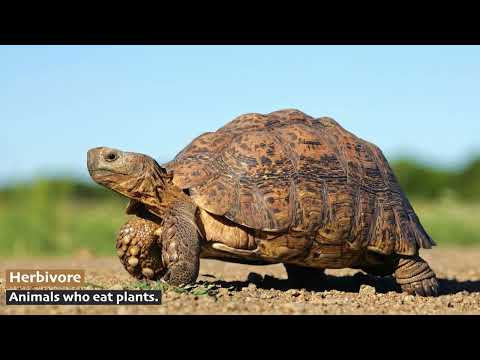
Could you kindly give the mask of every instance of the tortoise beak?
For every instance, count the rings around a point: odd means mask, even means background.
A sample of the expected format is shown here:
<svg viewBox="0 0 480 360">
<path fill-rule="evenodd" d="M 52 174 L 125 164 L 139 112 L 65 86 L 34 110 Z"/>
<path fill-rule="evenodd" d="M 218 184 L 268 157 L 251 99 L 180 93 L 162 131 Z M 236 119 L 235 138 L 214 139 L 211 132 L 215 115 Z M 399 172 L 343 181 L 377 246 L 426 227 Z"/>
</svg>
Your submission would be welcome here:
<svg viewBox="0 0 480 360">
<path fill-rule="evenodd" d="M 96 147 L 98 148 L 93 148 L 87 151 L 87 167 L 89 171 L 90 175 L 92 175 L 92 171 L 94 171 L 99 168 L 98 167 L 98 162 L 99 156 L 103 149 L 103 147 Z"/>
</svg>

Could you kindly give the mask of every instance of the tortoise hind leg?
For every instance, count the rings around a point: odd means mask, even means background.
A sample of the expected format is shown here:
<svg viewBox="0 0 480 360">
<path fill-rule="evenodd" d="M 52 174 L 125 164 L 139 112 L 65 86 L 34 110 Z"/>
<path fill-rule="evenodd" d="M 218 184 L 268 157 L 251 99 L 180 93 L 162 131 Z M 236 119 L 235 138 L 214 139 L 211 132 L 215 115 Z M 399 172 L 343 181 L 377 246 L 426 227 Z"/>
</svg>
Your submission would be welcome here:
<svg viewBox="0 0 480 360">
<path fill-rule="evenodd" d="M 438 294 L 439 286 L 435 274 L 429 266 L 427 262 L 417 255 L 418 256 L 406 256 L 400 257 L 395 272 L 396 281 L 400 286 L 403 291 L 409 294 L 415 294 L 421 296 L 437 296 Z"/>
<path fill-rule="evenodd" d="M 283 264 L 287 272 L 289 285 L 291 288 L 302 289 L 302 288 L 309 289 L 316 289 L 320 287 L 322 280 L 325 280 L 325 269 L 313 268 L 306 267 L 290 264 Z"/>
</svg>

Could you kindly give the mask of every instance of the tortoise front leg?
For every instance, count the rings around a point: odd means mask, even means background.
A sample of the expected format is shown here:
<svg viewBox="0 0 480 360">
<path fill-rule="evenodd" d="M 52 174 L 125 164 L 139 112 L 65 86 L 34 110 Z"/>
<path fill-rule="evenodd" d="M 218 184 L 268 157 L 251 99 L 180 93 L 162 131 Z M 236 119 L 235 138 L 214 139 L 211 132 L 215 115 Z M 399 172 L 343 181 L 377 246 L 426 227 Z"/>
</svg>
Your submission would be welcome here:
<svg viewBox="0 0 480 360">
<path fill-rule="evenodd" d="M 435 274 L 429 266 L 427 262 L 417 255 L 418 256 L 406 257 L 408 256 L 400 257 L 395 272 L 396 282 L 399 284 L 403 291 L 409 294 L 415 294 L 421 296 L 434 296 L 438 295 L 439 286 Z"/>
<path fill-rule="evenodd" d="M 162 279 L 172 285 L 183 285 L 195 282 L 199 274 L 200 258 L 200 236 L 196 224 L 195 214 L 196 208 L 193 204 L 185 203 L 177 203 L 172 209 L 171 213 L 165 219 L 162 225 L 161 237 L 162 255 L 163 263 L 167 270 Z"/>
<path fill-rule="evenodd" d="M 145 279 L 158 280 L 164 272 L 161 255 L 161 249 L 158 243 L 158 235 L 160 232 L 160 225 L 151 220 L 136 216 L 132 216 L 121 228 L 116 240 L 117 254 L 125 268 L 132 276 L 140 280 Z"/>
</svg>

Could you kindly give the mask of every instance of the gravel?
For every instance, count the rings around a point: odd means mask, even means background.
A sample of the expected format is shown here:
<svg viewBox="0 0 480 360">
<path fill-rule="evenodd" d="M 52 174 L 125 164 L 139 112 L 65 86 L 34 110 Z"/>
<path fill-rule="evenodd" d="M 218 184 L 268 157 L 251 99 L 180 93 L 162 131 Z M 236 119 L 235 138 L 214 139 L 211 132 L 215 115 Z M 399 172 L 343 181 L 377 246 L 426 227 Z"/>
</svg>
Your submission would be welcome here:
<svg viewBox="0 0 480 360">
<path fill-rule="evenodd" d="M 96 258 L 84 253 L 71 258 L 29 259 L 5 259 L 0 262 L 1 280 L 0 288 L 2 298 L 0 308 L 0 314 L 480 314 L 480 248 L 450 249 L 436 249 L 421 253 L 436 272 L 441 286 L 441 295 L 435 298 L 423 298 L 399 293 L 392 278 L 376 278 L 352 269 L 328 270 L 326 280 L 315 289 L 290 289 L 287 284 L 286 275 L 282 265 L 256 266 L 243 265 L 203 259 L 198 283 L 187 290 L 166 289 L 161 305 L 100 306 L 5 306 L 4 278 L 6 269 L 86 269 L 86 289 L 132 289 L 144 286 L 130 277 L 115 257 Z"/>
</svg>

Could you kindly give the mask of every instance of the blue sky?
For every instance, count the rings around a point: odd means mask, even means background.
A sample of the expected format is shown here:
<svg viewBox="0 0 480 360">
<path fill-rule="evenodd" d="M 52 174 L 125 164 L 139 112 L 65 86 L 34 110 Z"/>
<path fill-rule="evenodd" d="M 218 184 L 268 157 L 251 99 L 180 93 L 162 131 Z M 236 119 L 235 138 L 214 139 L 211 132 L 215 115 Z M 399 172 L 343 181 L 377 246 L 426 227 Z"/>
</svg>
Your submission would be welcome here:
<svg viewBox="0 0 480 360">
<path fill-rule="evenodd" d="M 40 174 L 70 173 L 86 176 L 86 152 L 89 148 L 102 145 L 149 154 L 162 161 L 169 160 L 198 134 L 216 129 L 240 114 L 250 112 L 266 113 L 283 108 L 297 108 L 313 116 L 331 116 L 355 134 L 380 146 L 390 160 L 401 154 L 408 154 L 424 161 L 450 166 L 462 164 L 480 150 L 480 46 L 0 46 L 0 151 L 2 158 L 0 181 Z"/>
</svg>

